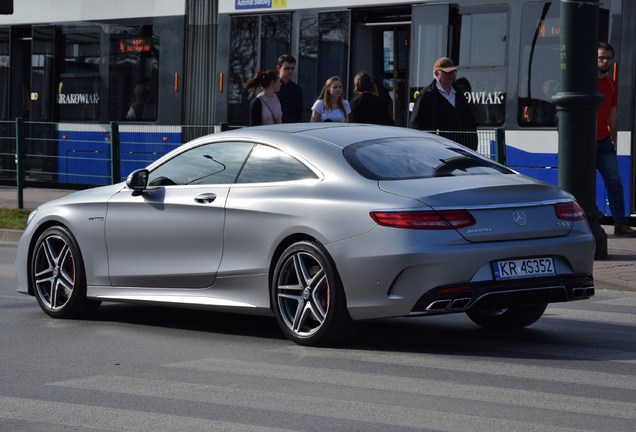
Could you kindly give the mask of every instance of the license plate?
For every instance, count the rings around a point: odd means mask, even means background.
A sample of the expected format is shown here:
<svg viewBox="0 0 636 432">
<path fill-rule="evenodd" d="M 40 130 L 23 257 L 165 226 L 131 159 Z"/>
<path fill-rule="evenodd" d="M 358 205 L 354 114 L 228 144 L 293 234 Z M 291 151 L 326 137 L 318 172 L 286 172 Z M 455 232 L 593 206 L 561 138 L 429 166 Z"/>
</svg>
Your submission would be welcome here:
<svg viewBox="0 0 636 432">
<path fill-rule="evenodd" d="M 555 274 L 554 264 L 552 258 L 530 258 L 526 259 L 497 261 L 493 263 L 494 273 L 497 280 L 503 279 L 537 277 Z"/>
</svg>

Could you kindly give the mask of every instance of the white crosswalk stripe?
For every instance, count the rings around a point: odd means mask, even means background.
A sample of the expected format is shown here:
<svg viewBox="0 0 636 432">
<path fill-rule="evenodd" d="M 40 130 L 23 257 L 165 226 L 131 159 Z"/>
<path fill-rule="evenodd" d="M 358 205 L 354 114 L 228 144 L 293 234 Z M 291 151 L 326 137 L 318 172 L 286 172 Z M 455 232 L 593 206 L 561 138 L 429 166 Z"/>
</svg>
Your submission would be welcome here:
<svg viewBox="0 0 636 432">
<path fill-rule="evenodd" d="M 349 386 L 374 390 L 403 392 L 412 394 L 460 399 L 543 409 L 555 409 L 578 413 L 597 414 L 621 418 L 636 419 L 636 404 L 613 401 L 604 401 L 592 398 L 553 394 L 481 385 L 467 385 L 450 382 L 384 375 L 347 372 L 330 369 L 319 369 L 311 367 L 265 364 L 233 360 L 207 359 L 199 361 L 184 363 L 178 366 L 202 371 L 296 380 L 312 383 Z"/>
<path fill-rule="evenodd" d="M 75 404 L 7 397 L 0 397 L 0 419 L 25 420 L 74 427 L 80 427 L 90 425 L 96 429 L 119 431 L 152 432 L 188 432 L 192 431 L 223 432 L 285 432 L 290 430 L 265 427 L 261 425 L 251 425 L 207 420 L 188 417 L 168 415 L 157 413 L 98 407 Z"/>
<path fill-rule="evenodd" d="M 276 392 L 249 390 L 219 386 L 113 376 L 96 376 L 91 378 L 58 382 L 57 386 L 87 390 L 115 392 L 143 396 L 155 396 L 190 401 L 201 401 L 213 404 L 229 404 L 249 408 L 265 409 L 285 413 L 325 416 L 334 419 L 355 420 L 383 424 L 388 426 L 421 427 L 424 423 L 427 428 L 441 431 L 508 432 L 514 430 L 545 432 L 560 432 L 573 431 L 577 429 L 539 424 L 523 424 L 519 422 L 421 409 L 417 409 L 338 399 L 306 396 Z"/>
<path fill-rule="evenodd" d="M 346 349 L 310 348 L 295 345 L 275 350 L 277 352 L 297 358 L 337 359 L 395 365 L 417 367 L 423 370 L 430 369 L 461 372 L 469 371 L 476 374 L 515 378 L 539 379 L 568 384 L 580 383 L 583 374 L 586 384 L 596 386 L 607 386 L 630 390 L 636 390 L 636 376 L 629 376 L 601 372 L 579 371 L 581 370 L 529 365 L 521 367 L 517 364 L 492 360 L 468 359 L 458 356 L 439 355 L 435 356 L 416 356 L 375 351 L 363 351 Z M 180 363 L 171 366 L 182 367 Z M 196 363 L 207 362 L 202 360 Z"/>
</svg>

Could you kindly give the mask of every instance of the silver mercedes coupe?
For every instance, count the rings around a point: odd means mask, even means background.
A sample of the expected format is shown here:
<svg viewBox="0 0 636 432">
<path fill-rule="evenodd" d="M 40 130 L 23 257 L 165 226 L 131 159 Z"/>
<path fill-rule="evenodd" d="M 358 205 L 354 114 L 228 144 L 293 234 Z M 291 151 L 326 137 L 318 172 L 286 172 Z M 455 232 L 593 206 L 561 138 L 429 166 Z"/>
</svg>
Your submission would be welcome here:
<svg viewBox="0 0 636 432">
<path fill-rule="evenodd" d="M 584 299 L 594 295 L 592 271 L 595 243 L 583 211 L 571 195 L 554 186 L 528 178 L 458 144 L 435 135 L 404 128 L 354 124 L 312 123 L 253 127 L 209 135 L 185 144 L 143 169 L 130 173 L 126 182 L 77 192 L 42 205 L 31 213 L 19 246 L 16 265 L 19 292 L 35 296 L 43 311 L 55 318 L 83 317 L 96 310 L 102 301 L 136 302 L 274 316 L 287 338 L 302 345 L 326 345 L 341 342 L 355 334 L 358 321 L 389 317 L 416 316 L 464 312 L 478 325 L 495 330 L 526 327 L 541 318 L 548 303 Z"/>
</svg>

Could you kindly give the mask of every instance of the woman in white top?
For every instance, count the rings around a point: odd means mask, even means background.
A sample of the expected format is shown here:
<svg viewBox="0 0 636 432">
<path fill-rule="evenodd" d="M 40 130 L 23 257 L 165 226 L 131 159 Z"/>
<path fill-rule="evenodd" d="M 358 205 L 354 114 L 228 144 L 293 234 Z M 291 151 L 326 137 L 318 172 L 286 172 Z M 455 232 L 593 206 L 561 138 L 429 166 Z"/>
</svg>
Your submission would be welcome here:
<svg viewBox="0 0 636 432">
<path fill-rule="evenodd" d="M 327 80 L 324 86 L 319 99 L 315 101 L 312 107 L 311 122 L 323 122 L 327 121 L 338 122 L 348 122 L 351 109 L 348 101 L 343 98 L 343 87 L 342 80 L 337 76 L 333 76 Z"/>
<path fill-rule="evenodd" d="M 260 88 L 261 90 L 250 104 L 249 111 L 249 126 L 260 125 L 277 124 L 282 122 L 282 108 L 280 100 L 277 93 L 280 89 L 281 84 L 278 72 L 274 70 L 269 70 L 264 72 L 262 71 L 256 72 L 253 77 L 246 82 L 244 86 L 248 91 L 253 92 Z"/>
</svg>

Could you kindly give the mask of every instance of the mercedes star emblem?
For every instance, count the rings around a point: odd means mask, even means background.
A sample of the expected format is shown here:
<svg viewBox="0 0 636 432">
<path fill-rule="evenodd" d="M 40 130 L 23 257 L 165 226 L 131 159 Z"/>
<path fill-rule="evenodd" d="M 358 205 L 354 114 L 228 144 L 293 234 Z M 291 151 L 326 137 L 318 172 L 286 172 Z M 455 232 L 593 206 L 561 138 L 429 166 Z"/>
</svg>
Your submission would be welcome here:
<svg viewBox="0 0 636 432">
<path fill-rule="evenodd" d="M 516 209 L 512 213 L 512 217 L 514 222 L 519 226 L 525 226 L 527 223 L 527 217 L 525 213 L 521 210 Z"/>
</svg>

